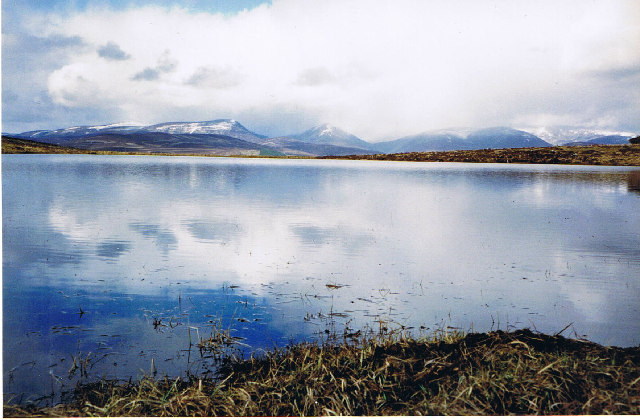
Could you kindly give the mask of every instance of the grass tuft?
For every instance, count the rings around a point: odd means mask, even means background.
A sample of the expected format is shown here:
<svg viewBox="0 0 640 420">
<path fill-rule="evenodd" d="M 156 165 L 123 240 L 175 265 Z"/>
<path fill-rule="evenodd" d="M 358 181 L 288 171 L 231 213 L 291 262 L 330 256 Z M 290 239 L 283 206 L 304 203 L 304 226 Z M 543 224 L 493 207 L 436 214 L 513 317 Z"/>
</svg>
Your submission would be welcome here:
<svg viewBox="0 0 640 420">
<path fill-rule="evenodd" d="M 542 415 L 615 414 L 640 414 L 640 348 L 604 347 L 590 342 L 534 333 L 530 331 L 475 333 L 444 332 L 430 338 L 416 339 L 406 336 L 406 331 L 388 331 L 378 334 L 368 333 L 324 344 L 300 343 L 246 359 L 225 355 L 215 378 L 157 379 L 146 377 L 137 382 L 103 381 L 78 386 L 63 404 L 45 408 L 4 405 L 4 415 L 8 417 L 149 416 L 231 416 L 426 415 L 498 415 L 513 414 Z"/>
</svg>

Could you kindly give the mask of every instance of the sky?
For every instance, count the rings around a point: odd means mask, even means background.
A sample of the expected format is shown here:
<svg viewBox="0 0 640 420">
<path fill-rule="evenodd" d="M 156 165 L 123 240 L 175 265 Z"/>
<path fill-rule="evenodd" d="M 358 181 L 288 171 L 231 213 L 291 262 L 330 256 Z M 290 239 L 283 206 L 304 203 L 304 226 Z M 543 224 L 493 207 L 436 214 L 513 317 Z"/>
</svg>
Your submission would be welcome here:
<svg viewBox="0 0 640 420">
<path fill-rule="evenodd" d="M 269 0 L 202 0 L 180 1 L 100 0 L 41 1 L 37 0 L 2 0 L 2 131 L 8 133 L 130 121 L 145 124 L 173 121 L 193 121 L 234 118 L 254 132 L 274 136 L 296 133 L 327 122 L 369 141 L 389 140 L 426 131 L 457 127 L 481 128 L 495 126 L 530 127 L 569 126 L 640 133 L 640 3 L 636 0 L 493 1 L 483 0 Z"/>
</svg>

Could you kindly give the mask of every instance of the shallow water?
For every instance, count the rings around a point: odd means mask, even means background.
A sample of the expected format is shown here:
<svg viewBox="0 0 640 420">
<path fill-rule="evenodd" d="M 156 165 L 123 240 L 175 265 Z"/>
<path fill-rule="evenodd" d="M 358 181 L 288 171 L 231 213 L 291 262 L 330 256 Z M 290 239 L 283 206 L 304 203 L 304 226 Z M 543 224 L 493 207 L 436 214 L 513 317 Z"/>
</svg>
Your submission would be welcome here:
<svg viewBox="0 0 640 420">
<path fill-rule="evenodd" d="M 531 328 L 547 333 L 563 332 L 608 345 L 630 346 L 640 344 L 640 195 L 637 168 L 530 165 L 462 164 L 112 156 L 3 155 L 2 160 L 3 215 L 3 381 L 5 395 L 23 402 L 54 392 L 53 400 L 79 380 L 138 377 L 158 371 L 172 376 L 207 372 L 212 363 L 188 344 L 210 334 L 218 320 L 244 343 L 240 349 L 257 352 L 297 340 L 325 340 L 325 331 L 355 331 L 381 320 L 425 335 L 446 327 L 476 330 Z M 74 359 L 88 370 L 85 378 L 81 367 L 70 373 Z"/>
</svg>

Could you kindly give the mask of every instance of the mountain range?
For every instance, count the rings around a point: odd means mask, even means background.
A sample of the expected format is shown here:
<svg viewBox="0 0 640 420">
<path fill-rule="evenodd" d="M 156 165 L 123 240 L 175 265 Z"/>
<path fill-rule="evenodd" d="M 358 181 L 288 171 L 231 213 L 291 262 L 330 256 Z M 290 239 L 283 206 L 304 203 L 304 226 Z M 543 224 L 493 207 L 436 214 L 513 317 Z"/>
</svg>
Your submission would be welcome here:
<svg viewBox="0 0 640 420">
<path fill-rule="evenodd" d="M 539 147 L 547 147 L 551 144 L 527 132 L 506 127 L 497 127 L 472 131 L 467 129 L 455 130 L 442 130 L 410 136 L 387 142 L 376 143 L 377 148 L 386 153 L 419 152 L 426 151 L 469 150 L 492 148 Z"/>
<path fill-rule="evenodd" d="M 604 130 L 597 130 L 586 128 L 562 126 L 552 127 L 522 128 L 522 130 L 529 132 L 554 145 L 583 145 L 606 144 L 623 144 L 636 135 L 631 132 Z"/>
<path fill-rule="evenodd" d="M 315 127 L 301 133 L 272 138 L 251 131 L 235 120 L 229 118 L 196 122 L 167 122 L 147 126 L 134 123 L 121 123 L 93 126 L 78 126 L 53 130 L 38 130 L 9 135 L 19 138 L 90 150 L 105 150 L 137 152 L 215 154 L 224 155 L 283 155 L 306 156 L 388 153 L 533 147 L 546 147 L 559 144 L 581 145 L 586 144 L 625 144 L 634 133 L 602 131 L 565 127 L 522 129 L 506 127 L 496 127 L 477 130 L 467 128 L 432 131 L 388 141 L 373 143 L 365 141 L 336 127 L 326 124 Z"/>
</svg>

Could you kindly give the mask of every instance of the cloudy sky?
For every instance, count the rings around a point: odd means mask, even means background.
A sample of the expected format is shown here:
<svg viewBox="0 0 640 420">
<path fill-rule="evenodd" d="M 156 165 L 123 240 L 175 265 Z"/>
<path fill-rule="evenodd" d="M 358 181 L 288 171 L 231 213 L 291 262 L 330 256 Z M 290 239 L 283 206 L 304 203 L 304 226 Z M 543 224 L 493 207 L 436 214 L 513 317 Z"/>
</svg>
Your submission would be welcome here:
<svg viewBox="0 0 640 420">
<path fill-rule="evenodd" d="M 56 1 L 2 0 L 2 132 L 9 132 L 128 121 L 147 123 L 235 118 L 253 131 L 274 136 L 298 132 L 327 121 L 369 141 L 385 140 L 435 129 L 503 125 L 521 127 L 565 125 L 640 132 L 640 3 L 636 0 L 521 1 L 341 0 L 193 0 L 189 1 L 83 0 Z"/>
</svg>

